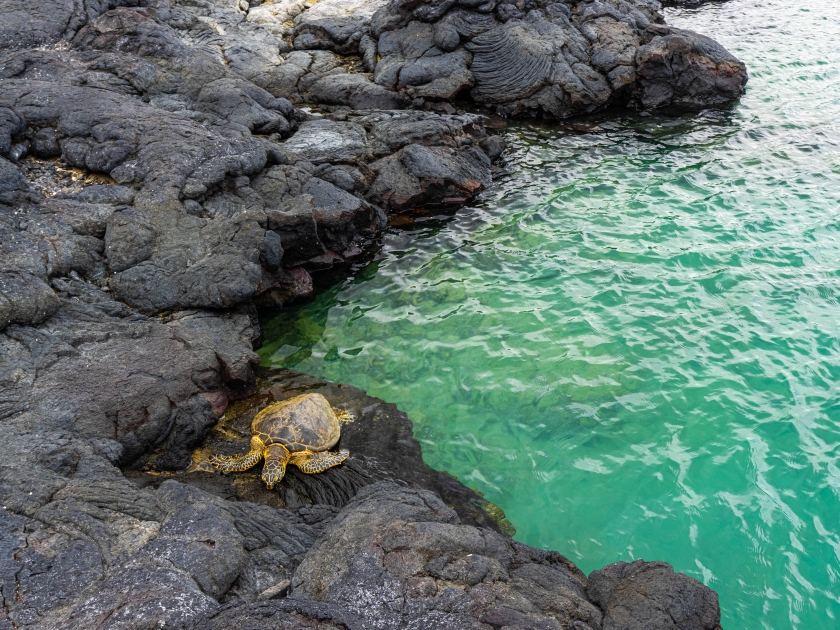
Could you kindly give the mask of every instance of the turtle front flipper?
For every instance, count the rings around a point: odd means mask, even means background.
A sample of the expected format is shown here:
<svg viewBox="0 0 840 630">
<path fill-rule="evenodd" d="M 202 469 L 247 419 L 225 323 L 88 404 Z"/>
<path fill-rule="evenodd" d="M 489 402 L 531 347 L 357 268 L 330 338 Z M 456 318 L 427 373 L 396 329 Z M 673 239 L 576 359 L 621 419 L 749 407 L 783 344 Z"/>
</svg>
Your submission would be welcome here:
<svg viewBox="0 0 840 630">
<path fill-rule="evenodd" d="M 209 457 L 210 464 L 223 472 L 241 472 L 249 469 L 256 465 L 263 457 L 265 447 L 262 441 L 256 437 L 252 437 L 251 442 L 251 449 L 247 454 L 229 456 L 213 455 Z"/>
<path fill-rule="evenodd" d="M 295 453 L 292 458 L 291 463 L 295 464 L 301 471 L 307 474 L 317 474 L 342 463 L 349 458 L 349 453 L 346 449 L 338 452 L 331 451 L 317 452 L 319 453 L 303 452 Z"/>
<path fill-rule="evenodd" d="M 340 423 L 343 424 L 347 423 L 354 422 L 355 418 L 354 414 L 351 412 L 333 407 L 332 406 L 332 411 Z"/>
<path fill-rule="evenodd" d="M 286 466 L 290 459 L 290 453 L 283 445 L 277 444 L 272 444 L 265 448 L 265 463 L 262 474 L 262 478 L 268 489 L 272 489 L 275 483 L 277 483 L 284 477 Z"/>
</svg>

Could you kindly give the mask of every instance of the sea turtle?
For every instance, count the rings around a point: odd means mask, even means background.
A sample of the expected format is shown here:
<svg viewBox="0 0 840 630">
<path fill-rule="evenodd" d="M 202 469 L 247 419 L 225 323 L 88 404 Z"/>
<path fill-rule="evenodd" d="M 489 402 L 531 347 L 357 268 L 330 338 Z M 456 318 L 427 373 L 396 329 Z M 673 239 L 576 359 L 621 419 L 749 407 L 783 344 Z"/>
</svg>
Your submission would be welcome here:
<svg viewBox="0 0 840 630">
<path fill-rule="evenodd" d="M 252 421 L 250 450 L 247 454 L 228 456 L 214 455 L 209 458 L 210 464 L 224 472 L 236 472 L 248 470 L 264 459 L 265 464 L 261 475 L 269 490 L 282 479 L 287 465 L 291 463 L 307 474 L 320 473 L 345 461 L 349 455 L 348 451 L 328 451 L 338 442 L 340 435 L 340 423 L 353 420 L 351 414 L 333 408 L 324 396 L 318 393 L 308 393 L 270 405 L 259 412 Z"/>
</svg>

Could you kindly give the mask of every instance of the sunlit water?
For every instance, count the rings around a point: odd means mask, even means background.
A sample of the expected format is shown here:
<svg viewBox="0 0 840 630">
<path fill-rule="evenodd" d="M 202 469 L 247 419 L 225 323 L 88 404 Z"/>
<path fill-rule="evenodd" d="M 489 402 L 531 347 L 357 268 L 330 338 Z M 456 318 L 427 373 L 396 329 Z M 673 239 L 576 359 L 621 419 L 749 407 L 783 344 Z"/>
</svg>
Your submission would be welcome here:
<svg viewBox="0 0 840 630">
<path fill-rule="evenodd" d="M 451 472 L 501 506 L 527 544 L 560 550 L 588 571 L 615 560 L 663 559 L 719 591 L 726 629 L 840 628 L 840 98 L 840 5 L 828 0 L 735 0 L 694 11 L 670 11 L 668 22 L 712 35 L 749 65 L 749 91 L 736 109 L 672 118 L 608 114 L 566 125 L 509 127 L 511 172 L 479 204 L 460 210 L 451 220 L 388 233 L 379 257 L 352 280 L 323 290 L 313 302 L 286 310 L 265 323 L 268 342 L 261 352 L 263 363 L 289 367 L 360 387 L 410 413 L 429 464 Z"/>
</svg>

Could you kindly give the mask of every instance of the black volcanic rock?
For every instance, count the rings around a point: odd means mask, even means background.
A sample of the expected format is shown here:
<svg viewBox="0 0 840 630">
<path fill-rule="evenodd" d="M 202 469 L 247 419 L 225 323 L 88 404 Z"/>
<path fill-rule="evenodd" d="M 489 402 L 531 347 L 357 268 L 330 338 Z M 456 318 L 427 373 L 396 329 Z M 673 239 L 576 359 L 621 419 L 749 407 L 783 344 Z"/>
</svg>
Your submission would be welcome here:
<svg viewBox="0 0 840 630">
<path fill-rule="evenodd" d="M 746 77 L 743 64 L 712 39 L 687 30 L 665 29 L 636 51 L 637 81 L 633 88 L 633 102 L 642 109 L 653 109 L 670 106 L 677 107 L 711 107 L 733 101 L 740 97 Z"/>
<path fill-rule="evenodd" d="M 672 566 L 664 562 L 648 562 L 637 560 L 631 563 L 618 562 L 592 572 L 588 577 L 587 595 L 604 611 L 603 630 L 720 630 L 720 611 L 717 594 L 706 586 L 683 574 L 675 573 Z"/>
<path fill-rule="evenodd" d="M 447 473 L 433 470 L 423 463 L 420 443 L 413 437 L 411 420 L 394 405 L 385 403 L 351 386 L 334 384 L 292 371 L 263 369 L 259 372 L 255 394 L 228 407 L 222 420 L 215 426 L 193 458 L 193 463 L 183 480 L 225 497 L 231 492 L 230 481 L 235 480 L 235 496 L 243 500 L 276 503 L 278 493 L 283 504 L 297 507 L 313 504 L 342 508 L 354 497 L 359 488 L 377 481 L 397 481 L 410 487 L 426 489 L 439 495 L 456 510 L 465 523 L 499 531 L 500 525 L 489 515 L 501 512 Z M 210 453 L 230 454 L 242 451 L 249 441 L 251 421 L 258 411 L 269 404 L 311 391 L 321 393 L 336 407 L 350 412 L 354 417 L 353 422 L 343 425 L 339 447 L 350 451 L 351 459 L 343 465 L 316 475 L 305 475 L 292 466 L 287 470 L 286 477 L 278 486 L 278 492 L 265 491 L 258 466 L 247 473 L 229 476 L 218 474 L 206 460 Z M 316 518 L 313 513 L 305 518 Z"/>
<path fill-rule="evenodd" d="M 297 567 L 288 584 L 289 594 L 281 601 L 229 604 L 224 610 L 196 620 L 195 628 L 220 628 L 222 623 L 248 627 L 257 619 L 282 624 L 313 622 L 317 628 L 437 628 L 464 629 L 493 628 L 560 628 L 616 630 L 718 630 L 720 617 L 716 596 L 709 588 L 661 563 L 615 563 L 586 577 L 569 561 L 558 554 L 524 546 L 493 531 L 466 524 L 432 492 L 379 481 L 360 489 L 353 500 L 328 524 Z"/>
<path fill-rule="evenodd" d="M 0 0 L 0 520 L 0 628 L 347 628 L 398 627 L 613 629 L 667 621 L 665 611 L 679 628 L 711 628 L 720 615 L 713 592 L 660 563 L 608 567 L 589 580 L 561 556 L 514 543 L 502 512 L 452 477 L 426 467 L 406 414 L 357 390 L 288 372 L 256 373 L 257 304 L 281 305 L 313 291 L 310 272 L 355 256 L 385 228 L 390 215 L 423 206 L 464 203 L 490 185 L 505 139 L 486 133 L 484 116 L 457 112 L 450 99 L 490 108 L 501 114 L 563 117 L 619 104 L 637 108 L 718 106 L 740 97 L 746 69 L 712 39 L 665 26 L 654 0 L 322 0 L 314 4 L 298 0 L 46 0 L 24 4 Z M 254 412 L 269 402 L 314 389 L 357 416 L 343 431 L 342 445 L 353 453 L 346 464 L 313 477 L 292 469 L 274 492 L 266 490 L 256 471 L 224 476 L 207 466 L 207 453 L 242 451 Z"/>
<path fill-rule="evenodd" d="M 362 489 L 351 503 L 334 520 L 299 565 L 292 580 L 291 596 L 336 604 L 362 619 L 363 627 L 399 628 L 416 627 L 472 628 L 508 626 L 561 627 L 581 621 L 581 628 L 600 628 L 602 612 L 585 597 L 586 579 L 572 563 L 560 556 L 520 545 L 498 533 L 462 524 L 454 511 L 429 492 L 380 483 Z"/>
<path fill-rule="evenodd" d="M 596 111 L 613 104 L 624 104 L 644 110 L 668 106 L 694 108 L 725 105 L 738 99 L 747 80 L 746 67 L 713 40 L 664 25 L 658 2 L 651 0 L 566 0 L 562 2 L 441 0 L 425 2 L 394 0 L 374 14 L 370 32 L 377 40 L 379 60 L 374 71 L 375 82 L 419 100 L 451 99 L 460 92 L 469 94 L 476 104 L 493 108 L 502 115 L 542 115 L 559 118 Z"/>
</svg>

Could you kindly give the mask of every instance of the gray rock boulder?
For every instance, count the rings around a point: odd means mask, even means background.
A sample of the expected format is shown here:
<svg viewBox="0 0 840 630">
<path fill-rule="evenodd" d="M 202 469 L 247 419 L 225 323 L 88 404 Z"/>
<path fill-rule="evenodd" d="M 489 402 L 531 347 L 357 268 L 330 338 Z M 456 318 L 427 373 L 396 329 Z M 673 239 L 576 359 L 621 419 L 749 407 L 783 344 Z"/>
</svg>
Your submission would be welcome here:
<svg viewBox="0 0 840 630">
<path fill-rule="evenodd" d="M 59 300 L 50 286 L 34 275 L 20 271 L 5 271 L 0 273 L 0 331 L 11 323 L 35 325 L 39 324 L 55 313 L 59 306 Z"/>
<path fill-rule="evenodd" d="M 508 626 L 559 628 L 563 627 L 600 628 L 602 612 L 585 597 L 586 578 L 568 561 L 560 556 L 519 545 L 497 533 L 461 524 L 455 512 L 429 492 L 380 483 L 365 487 L 326 529 L 295 571 L 291 596 L 330 603 L 345 609 L 361 619 L 364 627 L 395 628 L 421 627 L 476 628 Z"/>
<path fill-rule="evenodd" d="M 717 594 L 706 586 L 682 573 L 675 573 L 672 566 L 663 562 L 648 562 L 637 560 L 631 563 L 618 562 L 592 572 L 589 576 L 587 594 L 604 612 L 603 630 L 720 630 L 720 611 Z"/>
<path fill-rule="evenodd" d="M 105 235 L 105 253 L 109 268 L 114 271 L 119 273 L 144 261 L 151 257 L 157 240 L 158 230 L 145 213 L 134 208 L 126 208 L 112 214 Z"/>
<path fill-rule="evenodd" d="M 409 144 L 398 152 L 371 164 L 370 168 L 378 175 L 367 194 L 370 200 L 392 211 L 397 212 L 421 205 L 432 204 L 460 204 L 472 197 L 490 182 L 490 160 L 484 152 L 476 148 L 461 153 L 445 147 L 428 147 L 418 144 Z"/>
<path fill-rule="evenodd" d="M 448 100 L 455 97 L 462 89 L 470 87 L 474 84 L 473 75 L 469 69 L 473 55 L 462 49 L 449 52 L 444 52 L 434 46 L 433 26 L 419 22 L 412 22 L 403 28 L 383 33 L 379 38 L 378 51 L 381 58 L 376 67 L 374 77 L 378 84 L 402 91 L 412 98 L 427 98 Z"/>
<path fill-rule="evenodd" d="M 333 50 L 338 53 L 345 54 L 358 52 L 361 38 L 369 33 L 369 21 L 375 12 L 386 5 L 388 0 L 322 0 L 295 17 L 294 40 L 295 48 L 301 50 L 311 48 Z"/>
<path fill-rule="evenodd" d="M 304 186 L 303 192 L 312 196 L 315 209 L 313 215 L 318 226 L 320 239 L 330 250 L 337 252 L 348 250 L 356 237 L 360 235 L 372 235 L 384 229 L 387 223 L 387 217 L 374 206 L 321 178 L 313 177 Z"/>
<path fill-rule="evenodd" d="M 45 45 L 51 45 L 63 37 L 72 36 L 85 22 L 89 12 L 95 11 L 98 3 L 91 2 L 91 8 L 69 0 L 47 0 L 39 5 L 36 11 L 11 0 L 3 0 L 0 6 L 4 18 L 0 24 L 0 49 L 14 50 Z"/>
<path fill-rule="evenodd" d="M 283 145 L 285 151 L 292 159 L 310 162 L 317 165 L 327 163 L 354 163 L 363 162 L 368 155 L 367 136 L 365 128 L 356 123 L 321 119 L 304 122 L 297 133 Z"/>
<path fill-rule="evenodd" d="M 0 155 L 10 157 L 14 140 L 18 136 L 25 130 L 25 123 L 23 118 L 20 113 L 8 107 L 2 107 L 0 110 Z M 9 166 L 5 166 L 3 169 L 5 175 L 2 179 L 4 189 L 11 190 L 16 178 L 11 174 L 13 169 Z M 5 160 L 2 162 L 7 164 Z"/>
<path fill-rule="evenodd" d="M 382 111 L 348 116 L 348 119 L 364 126 L 368 133 L 372 154 L 376 157 L 386 156 L 409 144 L 422 144 L 428 146 L 443 146 L 455 149 L 479 145 L 487 136 L 482 117 L 473 114 L 443 115 L 420 111 Z"/>
<path fill-rule="evenodd" d="M 712 40 L 664 26 L 658 3 L 647 0 L 587 0 L 571 2 L 520 3 L 441 0 L 422 3 L 394 0 L 373 16 L 370 29 L 377 41 L 378 60 L 373 77 L 378 84 L 420 100 L 451 99 L 459 92 L 468 90 L 475 104 L 491 107 L 502 115 L 542 115 L 559 118 L 596 111 L 616 103 L 644 109 L 719 106 L 738 99 L 747 80 L 745 66 Z"/>
<path fill-rule="evenodd" d="M 175 217 L 173 229 L 159 239 L 150 258 L 142 261 L 133 260 L 134 265 L 111 278 L 110 285 L 116 297 L 145 312 L 155 312 L 186 308 L 229 308 L 245 302 L 257 293 L 262 277 L 260 254 L 264 241 L 265 231 L 259 225 L 261 218 L 241 217 L 230 221 L 210 222 L 187 215 Z M 233 231 L 239 237 L 236 241 L 228 237 Z"/>
<path fill-rule="evenodd" d="M 373 82 L 365 75 L 356 74 L 336 73 L 317 78 L 304 93 L 303 98 L 312 102 L 335 106 L 348 106 L 354 109 L 399 109 L 407 106 L 408 100 L 406 96 L 387 89 Z"/>
<path fill-rule="evenodd" d="M 293 33 L 293 28 L 288 24 L 309 8 L 305 0 L 280 0 L 275 2 L 263 3 L 249 7 L 246 21 L 252 24 L 263 25 L 273 33 L 284 37 L 289 36 Z"/>
<path fill-rule="evenodd" d="M 89 68 L 114 74 L 128 81 L 138 93 L 155 100 L 168 110 L 199 110 L 260 133 L 287 133 L 291 128 L 290 122 L 283 114 L 284 105 L 271 94 L 229 69 L 208 52 L 185 44 L 174 29 L 143 11 L 120 8 L 107 12 L 80 30 L 72 42 L 77 50 L 95 52 L 94 58 L 87 56 Z"/>
<path fill-rule="evenodd" d="M 125 186 L 94 184 L 77 191 L 73 191 L 61 192 L 55 195 L 55 199 L 67 199 L 92 204 L 129 205 L 133 203 L 135 195 L 134 190 Z"/>
<path fill-rule="evenodd" d="M 285 202 L 281 203 L 267 211 L 268 225 L 270 229 L 279 235 L 284 246 L 284 252 L 286 263 L 289 267 L 294 267 L 312 259 L 318 258 L 326 253 L 326 249 L 318 233 L 318 226 L 315 219 L 315 206 L 313 198 L 308 195 L 302 194 Z"/>
<path fill-rule="evenodd" d="M 562 15 L 552 21 L 533 11 L 522 20 L 511 20 L 475 37 L 466 47 L 474 52 L 473 72 L 477 81 L 472 97 L 479 102 L 493 104 L 500 113 L 519 114 L 535 109 L 552 116 L 561 117 L 594 111 L 604 106 L 611 96 L 610 86 L 602 75 L 588 66 L 588 46 L 586 40 Z"/>
<path fill-rule="evenodd" d="M 634 86 L 633 102 L 641 108 L 652 109 L 668 106 L 697 108 L 719 106 L 733 101 L 740 97 L 746 78 L 743 64 L 716 42 L 708 37 L 689 31 L 672 31 L 652 38 L 649 43 L 637 49 L 635 58 L 638 78 Z"/>
</svg>

